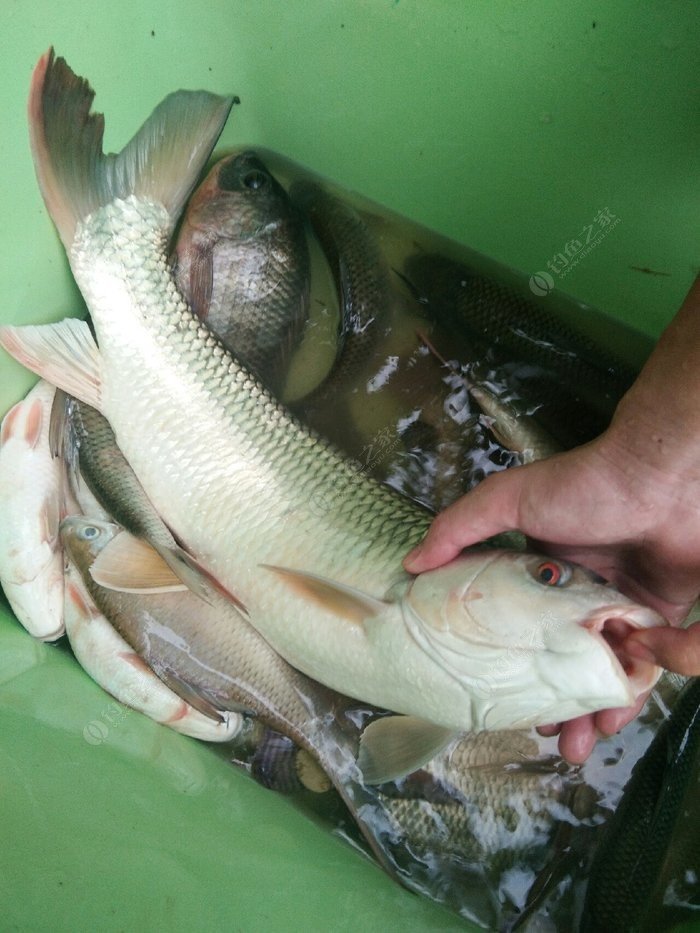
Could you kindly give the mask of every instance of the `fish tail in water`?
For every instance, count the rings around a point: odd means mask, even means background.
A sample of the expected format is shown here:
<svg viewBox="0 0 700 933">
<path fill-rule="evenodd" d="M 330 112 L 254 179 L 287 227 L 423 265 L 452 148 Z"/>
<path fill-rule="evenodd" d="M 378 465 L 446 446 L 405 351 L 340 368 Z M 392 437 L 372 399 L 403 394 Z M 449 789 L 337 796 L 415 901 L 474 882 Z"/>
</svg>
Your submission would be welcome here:
<svg viewBox="0 0 700 933">
<path fill-rule="evenodd" d="M 39 184 L 49 212 L 67 249 L 72 245 L 78 223 L 97 208 L 117 198 L 125 199 L 132 195 L 162 205 L 168 216 L 167 228 L 171 230 L 224 125 L 233 102 L 231 98 L 204 92 L 179 91 L 165 98 L 118 156 L 102 152 L 104 117 L 89 112 L 95 94 L 87 81 L 75 75 L 63 58 L 56 58 L 51 48 L 38 62 L 32 78 L 29 102 L 30 140 Z"/>
</svg>

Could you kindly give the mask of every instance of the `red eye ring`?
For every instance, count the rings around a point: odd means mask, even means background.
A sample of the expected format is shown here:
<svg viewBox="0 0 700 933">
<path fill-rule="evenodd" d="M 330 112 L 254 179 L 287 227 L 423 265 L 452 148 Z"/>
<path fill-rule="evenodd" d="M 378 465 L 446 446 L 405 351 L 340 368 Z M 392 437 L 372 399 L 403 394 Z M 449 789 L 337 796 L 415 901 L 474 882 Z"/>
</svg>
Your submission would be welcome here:
<svg viewBox="0 0 700 933">
<path fill-rule="evenodd" d="M 544 585 L 553 586 L 557 586 L 562 578 L 562 570 L 558 563 L 551 561 L 547 561 L 539 565 L 537 569 L 536 576 L 537 580 Z"/>
</svg>

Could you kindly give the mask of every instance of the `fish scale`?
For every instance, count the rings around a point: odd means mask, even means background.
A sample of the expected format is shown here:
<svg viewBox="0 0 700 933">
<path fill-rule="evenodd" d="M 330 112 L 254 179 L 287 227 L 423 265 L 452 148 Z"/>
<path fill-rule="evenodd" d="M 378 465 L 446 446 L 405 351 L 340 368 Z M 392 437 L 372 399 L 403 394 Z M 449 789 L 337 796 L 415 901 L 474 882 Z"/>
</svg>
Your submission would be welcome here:
<svg viewBox="0 0 700 933">
<path fill-rule="evenodd" d="M 162 237 L 157 235 L 157 226 L 163 224 L 162 208 L 131 198 L 99 210 L 80 227 L 70 256 L 77 280 L 91 308 L 103 360 L 103 406 L 119 444 L 166 523 L 199 559 L 212 561 L 209 568 L 246 601 L 245 577 L 260 563 L 295 564 L 290 549 L 248 534 L 252 524 L 257 536 L 294 518 L 295 541 L 304 540 L 304 556 L 318 572 L 382 597 L 400 568 L 401 556 L 427 529 L 428 515 L 357 472 L 339 454 L 296 422 L 222 347 L 179 298 L 170 279 Z M 137 253 L 158 252 L 158 263 L 139 263 L 123 289 L 123 240 Z M 237 540 L 246 547 L 243 555 L 238 547 L 236 579 L 229 578 L 219 556 Z M 236 490 L 220 490 L 219 478 L 236 476 Z M 321 502 L 329 508 L 322 522 L 311 510 Z M 177 476 L 161 466 L 177 462 Z M 159 374 L 176 393 L 164 392 Z M 187 502 L 180 502 L 182 487 L 187 489 Z"/>
</svg>

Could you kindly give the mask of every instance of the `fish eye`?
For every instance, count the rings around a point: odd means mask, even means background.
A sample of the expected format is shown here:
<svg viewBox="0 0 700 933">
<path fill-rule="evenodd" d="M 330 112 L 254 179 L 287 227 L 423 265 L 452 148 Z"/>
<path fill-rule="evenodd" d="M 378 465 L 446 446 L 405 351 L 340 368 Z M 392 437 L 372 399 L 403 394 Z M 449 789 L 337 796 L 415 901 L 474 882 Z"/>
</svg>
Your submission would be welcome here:
<svg viewBox="0 0 700 933">
<path fill-rule="evenodd" d="M 245 175 L 243 179 L 243 183 L 249 190 L 258 190 L 263 187 L 264 187 L 267 182 L 267 176 L 262 172 L 258 170 L 252 170 Z"/>
<path fill-rule="evenodd" d="M 82 528 L 80 532 L 80 536 L 85 540 L 92 540 L 98 537 L 100 533 L 99 529 L 93 525 L 87 525 Z"/>
<path fill-rule="evenodd" d="M 571 568 L 564 564 L 553 561 L 546 561 L 538 565 L 534 575 L 535 579 L 540 583 L 546 586 L 563 586 L 567 584 L 571 577 Z"/>
</svg>

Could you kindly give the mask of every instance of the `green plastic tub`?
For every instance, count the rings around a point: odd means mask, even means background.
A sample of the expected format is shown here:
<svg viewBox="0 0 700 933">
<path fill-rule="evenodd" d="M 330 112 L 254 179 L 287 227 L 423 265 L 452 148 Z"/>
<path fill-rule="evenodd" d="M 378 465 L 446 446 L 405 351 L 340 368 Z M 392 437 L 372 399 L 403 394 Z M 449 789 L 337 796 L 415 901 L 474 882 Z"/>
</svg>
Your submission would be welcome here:
<svg viewBox="0 0 700 933">
<path fill-rule="evenodd" d="M 96 106 L 107 114 L 106 147 L 119 148 L 165 94 L 182 86 L 240 95 L 221 144 L 266 146 L 529 275 L 544 272 L 582 304 L 593 306 L 653 337 L 667 324 L 698 271 L 697 9 L 686 2 L 470 3 L 458 0 L 303 0 L 281 3 L 247 0 L 94 3 L 5 2 L 2 6 L 0 197 L 3 223 L 0 266 L 1 320 L 44 323 L 82 310 L 64 255 L 39 195 L 28 147 L 25 112 L 29 78 L 37 58 L 50 44 L 97 89 Z M 226 764 L 210 750 L 113 703 L 61 648 L 33 642 L 5 609 L 0 620 L 0 922 L 2 930 L 123 930 L 360 931 L 469 929 L 465 921 L 397 887 L 351 846 Z M 557 259 L 602 210 L 620 219 L 616 226 L 569 274 Z M 0 414 L 26 391 L 33 379 L 5 356 L 0 361 Z"/>
</svg>

